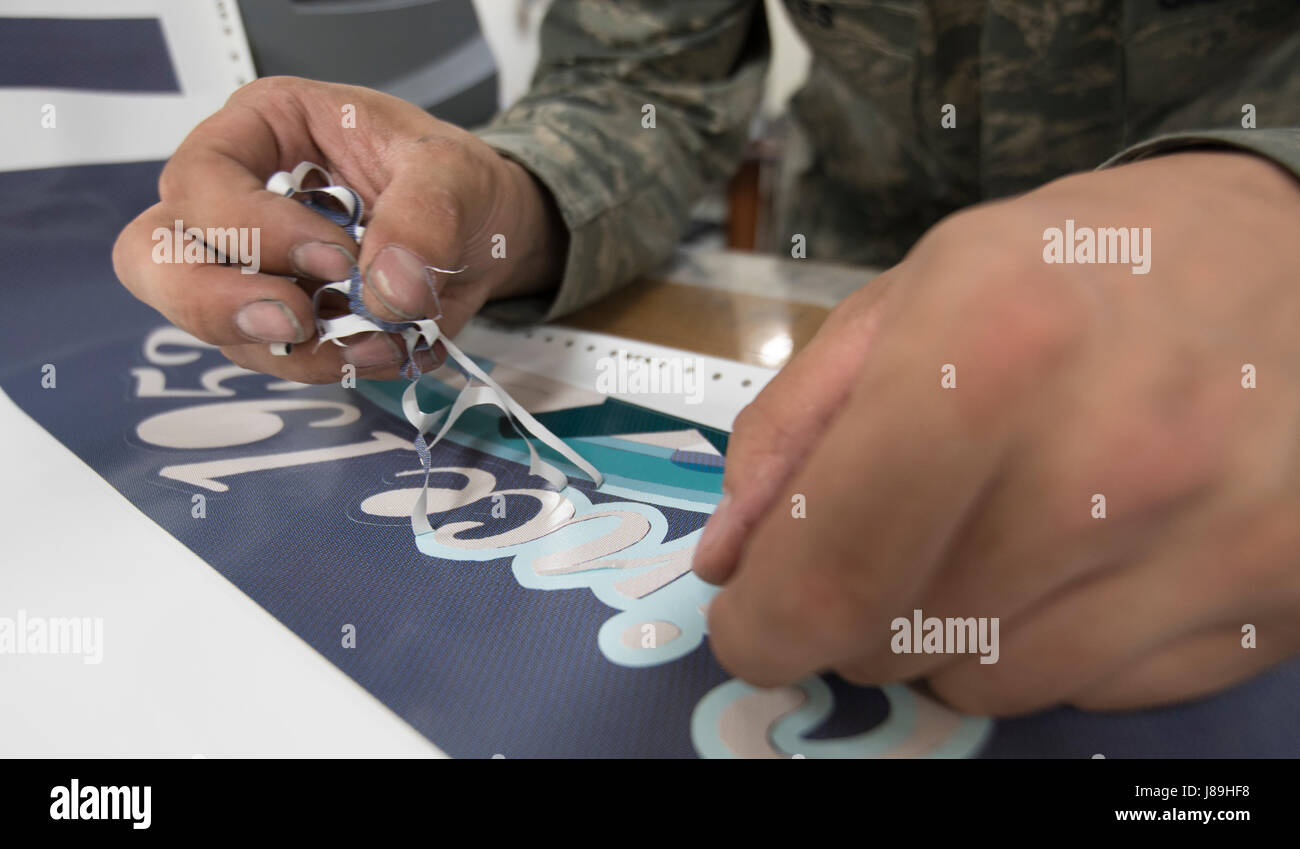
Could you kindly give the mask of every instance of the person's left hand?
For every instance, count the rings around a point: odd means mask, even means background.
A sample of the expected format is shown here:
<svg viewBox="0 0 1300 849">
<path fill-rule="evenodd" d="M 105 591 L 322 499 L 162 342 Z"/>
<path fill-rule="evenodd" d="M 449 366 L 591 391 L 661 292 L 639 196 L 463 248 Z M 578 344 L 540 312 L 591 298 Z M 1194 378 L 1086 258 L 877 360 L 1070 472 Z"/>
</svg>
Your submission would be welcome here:
<svg viewBox="0 0 1300 849">
<path fill-rule="evenodd" d="M 756 685 L 778 685 L 827 668 L 863 685 L 924 678 L 943 699 L 970 713 L 1017 714 L 1065 702 L 1089 709 L 1129 708 L 1195 697 L 1244 679 L 1300 649 L 1300 277 L 1294 251 L 1300 224 L 1300 185 L 1263 158 L 1231 152 L 1186 152 L 1061 179 L 1027 195 L 958 213 L 933 228 L 903 261 L 839 306 L 816 338 L 737 420 L 727 459 L 725 499 L 696 552 L 696 573 L 724 587 L 708 609 L 711 645 L 725 668 Z M 891 622 L 916 610 L 926 617 L 999 617 L 999 660 L 985 665 L 976 654 L 894 654 Z M 1043 232 L 1068 220 L 1080 227 L 1150 227 L 1150 273 L 1134 275 L 1129 264 L 1047 264 Z M 1246 625 L 1257 630 L 1257 648 L 1243 645 Z M 794 517 L 793 497 L 803 496 L 807 518 Z M 955 389 L 941 386 L 944 373 L 955 374 Z M 1246 388 L 1244 371 L 1256 374 L 1257 388 Z"/>
</svg>

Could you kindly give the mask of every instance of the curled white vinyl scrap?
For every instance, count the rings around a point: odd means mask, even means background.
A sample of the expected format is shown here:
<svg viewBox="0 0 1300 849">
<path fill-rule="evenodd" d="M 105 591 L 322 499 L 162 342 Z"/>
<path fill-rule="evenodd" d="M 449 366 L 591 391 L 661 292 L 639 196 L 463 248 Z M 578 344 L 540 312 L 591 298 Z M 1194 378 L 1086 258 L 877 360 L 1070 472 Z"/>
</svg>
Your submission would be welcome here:
<svg viewBox="0 0 1300 849">
<path fill-rule="evenodd" d="M 597 469 L 532 416 L 493 379 L 442 333 L 434 319 L 393 323 L 380 320 L 367 312 L 361 302 L 362 280 L 355 266 L 349 279 L 325 284 L 313 296 L 319 345 L 326 341 L 345 347 L 343 339 L 360 333 L 383 332 L 400 334 L 408 355 L 401 371 L 410 381 L 402 396 L 401 407 L 406 418 L 416 430 L 415 447 L 425 475 L 410 516 L 414 535 L 433 532 L 427 516 L 428 490 L 432 469 L 430 449 L 449 432 L 464 411 L 474 406 L 491 405 L 501 410 L 529 451 L 529 473 L 541 477 L 557 490 L 567 488 L 568 480 L 563 471 L 541 457 L 527 435 L 532 435 L 592 478 L 597 487 L 603 485 L 603 477 Z M 366 228 L 361 223 L 365 208 L 358 193 L 345 187 L 333 185 L 328 171 L 312 162 L 302 162 L 290 172 L 277 172 L 268 180 L 265 188 L 283 196 L 306 195 L 306 205 L 343 227 L 359 244 Z M 421 376 L 414 356 L 420 350 L 430 350 L 440 341 L 450 357 L 468 380 L 451 406 L 427 413 L 418 406 L 417 388 Z M 319 316 L 320 297 L 326 291 L 346 296 L 351 312 L 328 320 Z M 313 172 L 321 174 L 329 185 L 303 189 L 303 181 Z M 324 195 L 334 200 L 342 210 L 318 202 L 317 195 Z M 441 418 L 443 423 L 430 443 L 424 437 Z M 432 271 L 458 273 L 431 266 Z"/>
<path fill-rule="evenodd" d="M 333 178 L 324 167 L 308 161 L 302 161 L 290 172 L 276 172 L 267 180 L 266 189 L 287 198 L 298 194 L 307 195 L 307 206 L 343 227 L 359 244 L 364 234 L 364 227 L 360 223 L 364 215 L 364 203 L 357 192 L 345 187 L 333 185 Z M 303 188 L 303 181 L 314 172 L 319 174 L 325 182 L 325 186 Z M 319 194 L 331 198 L 341 206 L 343 211 L 335 210 L 317 201 Z"/>
</svg>

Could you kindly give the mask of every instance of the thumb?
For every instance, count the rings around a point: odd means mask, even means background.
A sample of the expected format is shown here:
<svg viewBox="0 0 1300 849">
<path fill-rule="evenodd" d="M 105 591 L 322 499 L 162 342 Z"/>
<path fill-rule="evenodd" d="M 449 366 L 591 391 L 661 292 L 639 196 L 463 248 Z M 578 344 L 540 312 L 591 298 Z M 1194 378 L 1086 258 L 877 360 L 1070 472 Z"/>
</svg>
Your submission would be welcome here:
<svg viewBox="0 0 1300 849">
<path fill-rule="evenodd" d="M 876 307 L 888 286 L 884 275 L 854 293 L 834 310 L 809 345 L 794 358 L 737 417 L 726 453 L 723 494 L 695 550 L 692 569 L 705 581 L 721 585 L 731 577 L 752 527 L 782 495 L 782 487 L 798 470 L 844 404 L 874 335 L 879 311 Z"/>
<path fill-rule="evenodd" d="M 383 320 L 394 322 L 443 317 L 442 292 L 462 264 L 464 207 L 463 179 L 453 165 L 441 169 L 426 162 L 417 169 L 412 163 L 397 169 L 369 212 L 358 263 L 364 280 L 363 300 L 368 310 Z M 456 317 L 456 327 L 439 326 L 450 334 L 454 334 L 473 311 Z"/>
</svg>

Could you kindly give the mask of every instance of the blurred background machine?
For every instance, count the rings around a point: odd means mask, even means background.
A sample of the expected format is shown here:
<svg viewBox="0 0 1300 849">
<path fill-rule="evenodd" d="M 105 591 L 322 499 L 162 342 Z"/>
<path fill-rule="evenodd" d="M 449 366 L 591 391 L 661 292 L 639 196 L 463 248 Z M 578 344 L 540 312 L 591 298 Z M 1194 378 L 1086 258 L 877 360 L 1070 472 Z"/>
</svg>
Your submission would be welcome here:
<svg viewBox="0 0 1300 849">
<path fill-rule="evenodd" d="M 493 52 L 482 31 L 472 0 L 258 0 L 238 5 L 259 77 L 284 74 L 366 86 L 403 98 L 454 124 L 471 127 L 486 122 L 498 108 L 498 74 Z"/>
</svg>

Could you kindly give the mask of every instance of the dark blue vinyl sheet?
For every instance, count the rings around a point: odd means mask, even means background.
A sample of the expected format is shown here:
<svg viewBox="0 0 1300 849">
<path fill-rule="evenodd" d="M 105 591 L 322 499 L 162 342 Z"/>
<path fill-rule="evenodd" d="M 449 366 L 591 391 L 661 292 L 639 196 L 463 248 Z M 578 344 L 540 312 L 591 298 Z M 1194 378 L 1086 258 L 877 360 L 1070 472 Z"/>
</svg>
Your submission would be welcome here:
<svg viewBox="0 0 1300 849">
<path fill-rule="evenodd" d="M 0 173 L 0 255 L 6 275 L 4 309 L 0 319 L 0 385 L 17 404 L 151 518 L 441 748 L 455 756 L 693 756 L 690 715 L 703 695 L 728 678 L 704 645 L 671 663 L 639 669 L 611 664 L 596 647 L 595 633 L 612 611 L 585 589 L 541 591 L 520 587 L 504 560 L 448 562 L 424 556 L 414 546 L 407 520 L 368 520 L 357 506 L 413 466 L 413 455 L 392 452 L 242 476 L 229 492 L 208 494 L 206 519 L 191 517 L 191 488 L 158 476 L 163 466 L 222 454 L 214 449 L 178 451 L 145 444 L 134 435 L 137 424 L 156 412 L 209 400 L 134 398 L 131 369 L 145 365 L 141 341 L 164 321 L 122 289 L 113 276 L 109 252 L 118 232 L 136 213 L 153 203 L 160 162 Z M 1090 715 L 1066 709 L 996 724 L 984 756 L 1300 756 L 1300 664 L 1292 662 L 1231 691 L 1190 705 L 1135 713 Z M 346 401 L 364 408 L 359 422 L 324 430 L 302 426 L 320 414 L 288 411 L 285 430 L 257 445 L 257 452 L 273 453 L 355 442 L 378 429 L 406 435 L 409 425 L 337 385 L 295 391 L 293 397 Z M 837 710 L 811 737 L 838 737 L 870 728 L 884 713 L 879 694 L 829 679 Z M 523 484 L 527 469 L 506 459 L 448 443 L 439 446 L 441 460 L 490 469 L 503 487 Z M 197 387 L 199 373 L 223 361 L 208 351 L 196 363 L 169 368 L 168 381 Z M 232 379 L 241 399 L 273 397 L 266 377 Z M 703 513 L 665 511 L 674 537 L 696 530 Z M 339 629 L 347 622 L 357 626 L 357 649 L 342 648 Z M 57 390 L 41 389 L 41 367 L 57 365 Z M 2 606 L 22 606 L 22 599 L 0 599 Z M 7 564 L 0 568 L 38 568 L 38 564 Z"/>
<path fill-rule="evenodd" d="M 66 18 L 0 17 L 0 87 L 27 87 L 143 93 L 179 93 L 180 89 L 160 22 L 157 18 Z"/>
</svg>

